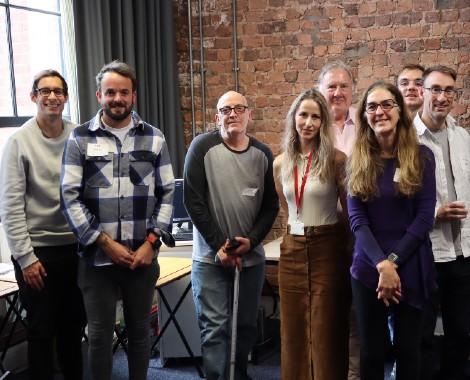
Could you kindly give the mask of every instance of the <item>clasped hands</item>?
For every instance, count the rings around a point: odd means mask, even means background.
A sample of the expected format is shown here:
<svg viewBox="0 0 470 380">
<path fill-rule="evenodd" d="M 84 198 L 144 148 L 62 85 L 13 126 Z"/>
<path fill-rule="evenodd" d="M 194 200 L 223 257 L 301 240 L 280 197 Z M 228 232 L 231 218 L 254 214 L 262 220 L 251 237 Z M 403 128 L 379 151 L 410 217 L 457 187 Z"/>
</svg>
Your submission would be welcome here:
<svg viewBox="0 0 470 380">
<path fill-rule="evenodd" d="M 378 285 L 376 291 L 378 295 L 377 299 L 381 299 L 387 307 L 390 305 L 389 300 L 391 300 L 396 304 L 400 303 L 398 297 L 402 297 L 401 288 L 401 281 L 397 271 L 398 266 L 394 263 L 388 260 L 384 260 L 378 263 L 376 267 L 379 273 L 379 278 Z"/>
<path fill-rule="evenodd" d="M 235 237 L 235 241 L 236 239 L 240 245 L 239 247 L 233 250 L 227 251 L 227 246 L 228 248 L 230 242 L 227 238 L 224 245 L 218 250 L 217 255 L 221 262 L 222 266 L 227 267 L 234 267 L 232 268 L 238 267 L 239 271 L 243 270 L 242 269 L 242 260 L 241 255 L 245 253 L 250 251 L 250 240 L 246 238 L 242 237 Z"/>
<path fill-rule="evenodd" d="M 154 254 L 154 250 L 151 243 L 145 240 L 142 245 L 135 251 L 133 251 L 125 246 L 111 239 L 109 236 L 102 232 L 97 238 L 96 242 L 105 253 L 114 263 L 128 268 L 133 270 L 139 267 L 151 265 Z"/>
</svg>

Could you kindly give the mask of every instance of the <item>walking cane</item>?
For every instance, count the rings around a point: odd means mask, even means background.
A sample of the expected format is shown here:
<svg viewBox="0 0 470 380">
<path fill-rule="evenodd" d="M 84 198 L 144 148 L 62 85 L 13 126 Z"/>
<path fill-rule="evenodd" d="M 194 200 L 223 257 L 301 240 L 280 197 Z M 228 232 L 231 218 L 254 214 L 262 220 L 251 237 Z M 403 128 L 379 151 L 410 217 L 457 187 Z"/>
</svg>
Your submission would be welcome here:
<svg viewBox="0 0 470 380">
<path fill-rule="evenodd" d="M 239 286 L 240 272 L 237 265 L 235 271 L 234 287 L 233 298 L 232 325 L 231 342 L 231 346 L 230 369 L 230 380 L 234 380 L 235 378 L 236 349 L 237 341 L 237 328 L 238 310 L 239 290 Z"/>
</svg>

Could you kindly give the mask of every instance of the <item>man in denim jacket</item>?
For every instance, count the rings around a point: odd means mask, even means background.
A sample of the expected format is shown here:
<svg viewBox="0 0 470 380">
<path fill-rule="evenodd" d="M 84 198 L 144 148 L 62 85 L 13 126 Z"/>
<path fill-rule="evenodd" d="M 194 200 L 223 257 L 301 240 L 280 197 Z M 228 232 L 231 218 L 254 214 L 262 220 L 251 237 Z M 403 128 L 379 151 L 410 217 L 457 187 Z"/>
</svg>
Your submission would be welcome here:
<svg viewBox="0 0 470 380">
<path fill-rule="evenodd" d="M 160 130 L 142 121 L 132 109 L 136 98 L 136 77 L 134 71 L 125 63 L 114 61 L 104 66 L 96 78 L 98 88 L 96 94 L 102 108 L 92 120 L 80 126 L 71 134 L 64 152 L 61 180 L 61 208 L 79 242 L 79 285 L 82 290 L 88 318 L 89 348 L 89 363 L 93 379 L 100 380 L 110 379 L 112 370 L 112 339 L 116 318 L 115 313 L 119 287 L 122 294 L 125 321 L 128 337 L 129 379 L 146 379 L 150 353 L 149 329 L 151 304 L 159 271 L 157 256 L 162 239 L 167 245 L 173 245 L 174 241 L 169 232 L 173 207 L 174 178 L 165 139 Z"/>
</svg>

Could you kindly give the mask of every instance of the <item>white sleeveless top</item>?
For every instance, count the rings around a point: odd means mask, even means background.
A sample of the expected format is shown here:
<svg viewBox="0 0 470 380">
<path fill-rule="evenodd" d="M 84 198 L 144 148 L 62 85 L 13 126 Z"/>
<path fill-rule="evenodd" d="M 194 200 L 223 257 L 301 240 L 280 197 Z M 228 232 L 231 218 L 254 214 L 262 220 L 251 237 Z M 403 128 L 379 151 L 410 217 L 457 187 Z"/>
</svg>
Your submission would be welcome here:
<svg viewBox="0 0 470 380">
<path fill-rule="evenodd" d="M 310 173 L 306 181 L 301 205 L 299 215 L 299 219 L 306 226 L 330 225 L 339 223 L 337 209 L 338 197 L 338 193 L 334 179 L 326 183 L 320 181 L 319 177 Z M 297 221 L 297 210 L 295 198 L 294 178 L 292 175 L 292 179 L 287 182 L 283 181 L 283 192 L 287 200 L 289 213 L 288 224 Z M 298 167 L 298 193 L 300 197 L 302 178 L 306 165 L 307 160 L 301 160 Z"/>
</svg>

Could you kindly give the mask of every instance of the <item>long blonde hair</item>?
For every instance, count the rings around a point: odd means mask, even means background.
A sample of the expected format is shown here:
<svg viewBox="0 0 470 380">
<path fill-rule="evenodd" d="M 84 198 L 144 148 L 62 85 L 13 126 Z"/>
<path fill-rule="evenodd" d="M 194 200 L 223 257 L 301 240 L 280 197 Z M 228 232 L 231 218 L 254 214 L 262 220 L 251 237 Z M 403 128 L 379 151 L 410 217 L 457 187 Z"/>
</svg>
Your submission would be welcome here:
<svg viewBox="0 0 470 380">
<path fill-rule="evenodd" d="M 395 150 L 400 171 L 400 176 L 396 186 L 398 191 L 407 196 L 413 195 L 422 185 L 423 164 L 419 148 L 416 131 L 406 108 L 402 94 L 394 85 L 386 82 L 376 82 L 370 86 L 364 94 L 358 106 L 357 115 L 357 132 L 355 144 L 351 155 L 347 163 L 347 184 L 349 194 L 360 198 L 364 201 L 368 201 L 375 197 L 380 196 L 377 184 L 378 177 L 382 174 L 384 167 L 384 162 L 381 156 L 381 149 L 374 132 L 367 122 L 365 110 L 367 98 L 372 91 L 381 88 L 388 90 L 394 97 L 399 109 L 399 119 L 397 124 L 395 140 Z"/>
<path fill-rule="evenodd" d="M 316 102 L 319 106 L 321 113 L 321 121 L 320 130 L 318 136 L 318 146 L 312 160 L 310 175 L 318 175 L 320 179 L 323 183 L 334 177 L 334 137 L 332 133 L 332 118 L 326 100 L 320 92 L 314 89 L 309 89 L 301 93 L 293 102 L 287 114 L 285 121 L 285 130 L 282 144 L 284 155 L 281 173 L 281 180 L 285 181 L 292 178 L 295 166 L 297 165 L 301 149 L 298 133 L 296 129 L 295 116 L 301 104 L 304 100 L 310 99 Z"/>
</svg>

